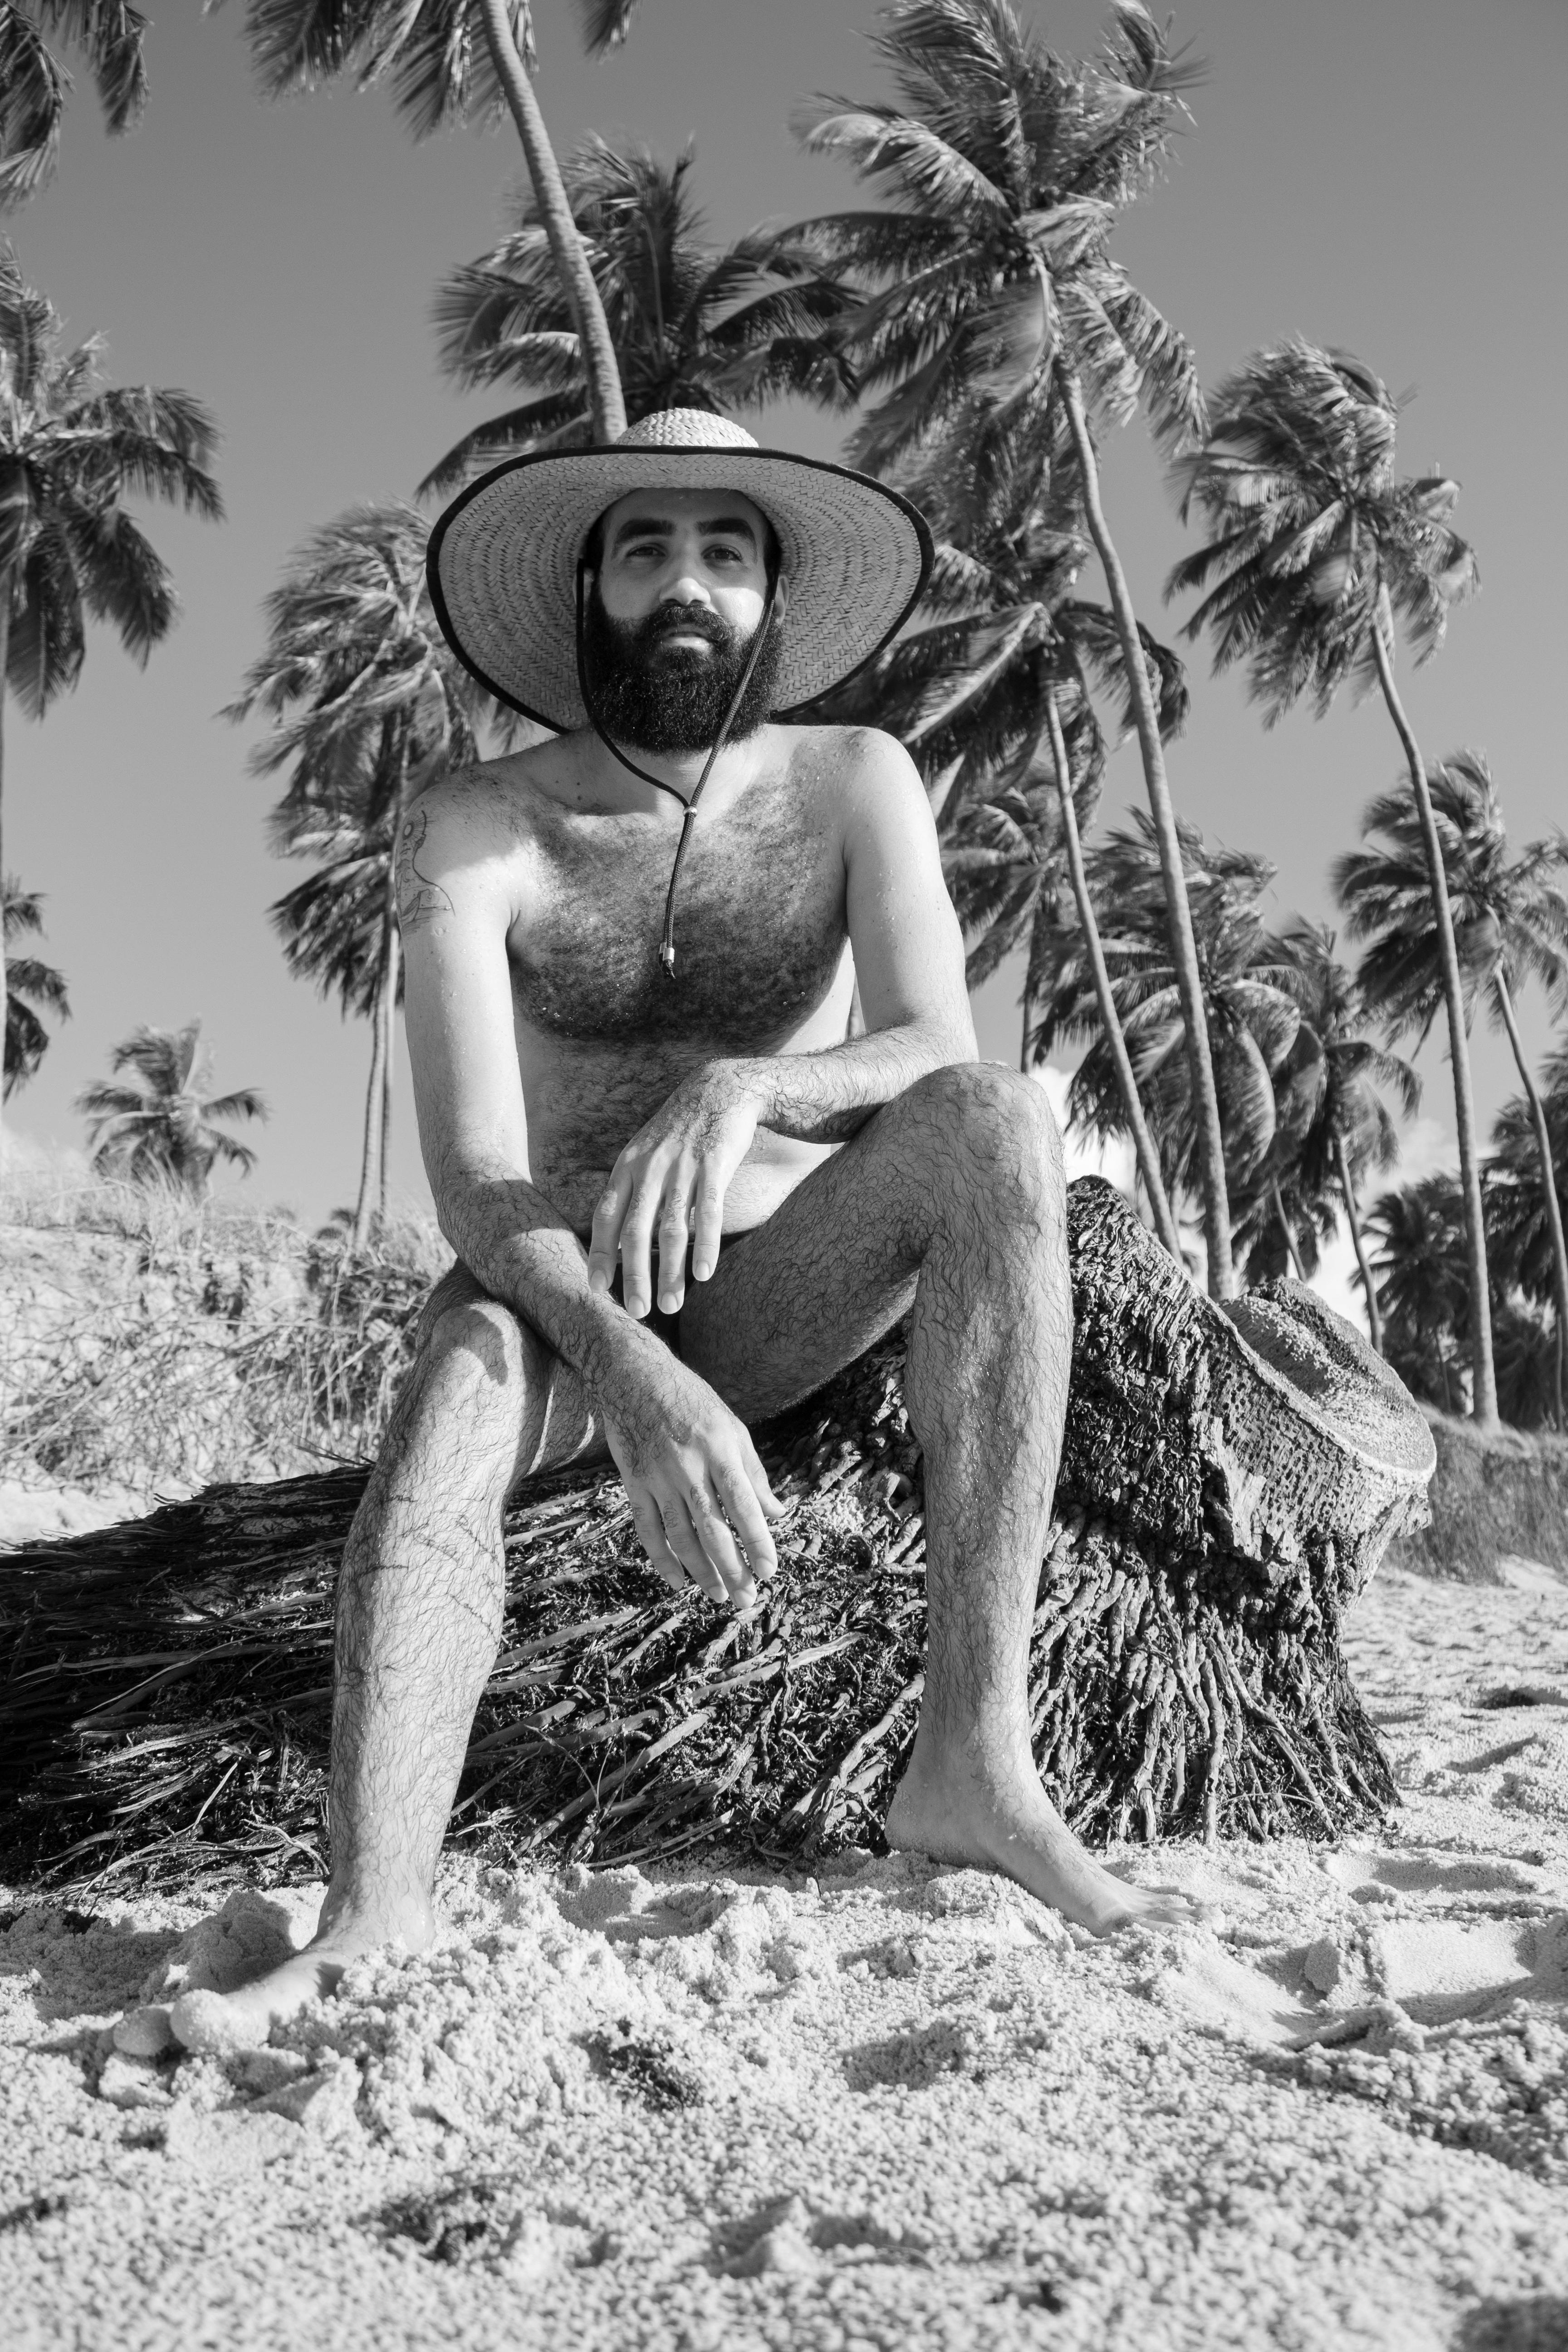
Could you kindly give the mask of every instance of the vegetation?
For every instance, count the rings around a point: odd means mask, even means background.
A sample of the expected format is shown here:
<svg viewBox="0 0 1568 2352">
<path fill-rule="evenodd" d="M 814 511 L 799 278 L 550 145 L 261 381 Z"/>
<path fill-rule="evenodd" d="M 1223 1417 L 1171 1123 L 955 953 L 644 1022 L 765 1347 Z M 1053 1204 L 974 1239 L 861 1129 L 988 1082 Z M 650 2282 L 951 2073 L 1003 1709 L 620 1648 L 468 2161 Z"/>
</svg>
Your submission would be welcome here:
<svg viewBox="0 0 1568 2352">
<path fill-rule="evenodd" d="M 5 989 L 4 1097 L 35 1076 L 51 1040 L 43 1015 L 64 1021 L 70 1013 L 66 979 L 58 970 L 30 952 L 12 954 L 13 946 L 43 934 L 42 894 L 24 892 L 16 876 L 5 876 L 1 908 L 5 957 Z"/>
<path fill-rule="evenodd" d="M 1252 356 L 1214 395 L 1206 442 L 1173 467 L 1184 520 L 1194 507 L 1210 527 L 1208 544 L 1173 570 L 1166 592 L 1207 591 L 1185 626 L 1189 637 L 1211 632 L 1215 671 L 1245 661 L 1251 690 L 1270 726 L 1308 692 L 1321 717 L 1342 685 L 1380 686 L 1404 751 L 1423 842 L 1447 1013 L 1469 1260 L 1473 1415 L 1484 1428 L 1497 1420 L 1478 1144 L 1460 970 L 1441 851 L 1421 757 L 1393 676 L 1398 624 L 1422 663 L 1440 647 L 1450 605 L 1474 592 L 1478 575 L 1471 549 L 1448 525 L 1458 486 L 1437 477 L 1402 481 L 1394 474 L 1398 404 L 1361 361 L 1295 340 Z"/>
<path fill-rule="evenodd" d="M 135 1083 L 95 1082 L 80 1091 L 77 1106 L 89 1121 L 94 1171 L 103 1176 L 122 1175 L 133 1181 L 167 1184 L 200 1200 L 207 1192 L 216 1164 L 222 1160 L 248 1174 L 255 1165 L 255 1152 L 225 1131 L 223 1122 L 266 1118 L 265 1100 L 254 1088 L 240 1088 L 222 1096 L 205 1095 L 199 1020 L 176 1032 L 142 1026 L 111 1050 L 112 1072 L 133 1071 Z"/>
<path fill-rule="evenodd" d="M 148 20 L 125 0 L 0 0 L 0 206 L 19 204 L 34 194 L 55 170 L 69 78 L 50 41 L 65 40 L 80 49 L 91 72 L 108 131 L 117 135 L 134 126 L 144 109 L 148 89 L 142 50 Z"/>
<path fill-rule="evenodd" d="M 66 352 L 60 319 L 46 298 L 25 283 L 10 248 L 0 247 L 0 791 L 3 794 L 5 706 L 8 692 L 29 718 L 41 719 L 55 698 L 75 686 L 83 663 L 87 618 L 110 622 L 131 656 L 142 663 L 174 625 L 178 606 L 168 571 L 123 504 L 130 492 L 164 500 L 214 520 L 222 514 L 221 496 L 207 467 L 217 439 L 212 419 L 198 402 L 183 391 L 103 385 L 96 341 Z"/>
<path fill-rule="evenodd" d="M 1452 915 L 1468 1030 L 1478 997 L 1507 1035 L 1530 1111 L 1552 1256 L 1558 1338 L 1555 1412 L 1565 1427 L 1562 1352 L 1568 1337 L 1568 1265 L 1549 1126 L 1521 1036 L 1514 999 L 1522 982 L 1534 978 L 1557 998 L 1568 1003 L 1568 835 L 1537 841 L 1510 859 L 1500 806 L 1484 757 L 1463 751 L 1428 772 L 1426 785 Z M 1354 935 L 1370 942 L 1359 971 L 1363 992 L 1392 1035 L 1426 1037 L 1443 1000 L 1445 978 L 1418 811 L 1402 793 L 1376 798 L 1363 816 L 1363 832 L 1374 845 L 1336 861 L 1333 883 Z"/>
<path fill-rule="evenodd" d="M 563 166 L 563 184 L 605 315 L 629 422 L 675 405 L 729 414 L 788 394 L 842 409 L 853 402 L 853 375 L 820 336 L 848 299 L 789 239 L 755 230 L 727 248 L 710 245 L 689 189 L 690 148 L 668 166 L 635 144 L 621 150 L 591 137 Z M 437 292 L 436 315 L 442 365 L 465 389 L 508 383 L 528 394 L 523 403 L 466 435 L 429 472 L 420 493 L 449 494 L 475 469 L 519 450 L 586 446 L 596 437 L 592 391 L 536 196 L 521 202 L 516 227 L 489 254 L 452 274 Z"/>
</svg>

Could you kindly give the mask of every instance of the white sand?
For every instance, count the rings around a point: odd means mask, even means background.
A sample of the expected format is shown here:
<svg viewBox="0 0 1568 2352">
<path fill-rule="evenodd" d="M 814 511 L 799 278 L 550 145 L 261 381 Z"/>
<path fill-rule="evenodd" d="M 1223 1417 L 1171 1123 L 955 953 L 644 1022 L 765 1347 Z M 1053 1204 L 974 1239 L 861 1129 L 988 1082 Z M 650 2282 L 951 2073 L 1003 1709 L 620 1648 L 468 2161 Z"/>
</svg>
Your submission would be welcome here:
<svg viewBox="0 0 1568 2352">
<path fill-rule="evenodd" d="M 338 2000 L 261 2053 L 164 2059 L 114 2051 L 110 2028 L 128 2002 L 224 1983 L 309 1927 L 314 1896 L 235 1897 L 216 1921 L 178 1903 L 101 1904 L 85 1931 L 55 1908 L 29 1908 L 0 1940 L 0 2028 L 9 2047 L 0 2139 L 0 2335 L 8 2347 L 595 2347 L 595 2352 L 1028 2346 L 1140 2352 L 1235 2347 L 1552 2352 L 1568 2347 L 1568 1580 L 1517 1562 L 1500 1588 L 1437 1585 L 1394 1571 L 1377 1582 L 1352 1627 L 1352 1664 L 1394 1754 L 1405 1801 L 1386 1834 L 1351 1852 L 1299 1845 L 1133 1854 L 1135 1874 L 1225 1897 L 1224 1932 L 1077 1941 L 1044 1909 L 993 1878 L 866 1859 L 810 1882 L 626 1873 L 518 1880 L 448 1874 L 448 1936 L 426 1958 L 356 1969 Z M 163 2031 L 156 2007 L 121 2033 L 148 2052 Z"/>
</svg>

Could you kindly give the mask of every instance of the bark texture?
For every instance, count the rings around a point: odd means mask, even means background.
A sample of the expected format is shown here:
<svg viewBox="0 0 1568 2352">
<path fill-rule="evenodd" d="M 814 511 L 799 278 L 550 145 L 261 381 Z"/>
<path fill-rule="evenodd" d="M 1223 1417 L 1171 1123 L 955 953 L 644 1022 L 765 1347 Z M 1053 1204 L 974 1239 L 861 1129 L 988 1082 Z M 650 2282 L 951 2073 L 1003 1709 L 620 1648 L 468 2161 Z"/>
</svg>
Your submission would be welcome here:
<svg viewBox="0 0 1568 2352">
<path fill-rule="evenodd" d="M 1069 1190 L 1076 1330 L 1068 1419 L 1056 1512 L 1041 1570 L 1028 1677 L 1035 1749 L 1047 1789 L 1085 1838 L 1338 1832 L 1375 1821 L 1394 1796 L 1386 1764 L 1342 1664 L 1339 1624 L 1392 1538 L 1423 1526 L 1433 1439 L 1402 1385 L 1352 1329 L 1294 1284 L 1274 1284 L 1221 1310 L 1201 1296 L 1109 1185 L 1085 1179 Z M 743 1626 L 690 1591 L 674 1599 L 643 1564 L 614 1470 L 557 1474 L 521 1489 L 507 1517 L 508 1601 L 502 1646 L 475 1726 L 451 1833 L 500 1858 L 543 1852 L 596 1861 L 657 1858 L 720 1837 L 775 1863 L 878 1838 L 914 1728 L 925 1631 L 921 1463 L 900 1395 L 902 1340 L 897 1332 L 757 1438 L 777 1491 L 795 1507 L 780 1531 L 781 1574 L 758 1616 Z M 321 1869 L 332 1578 L 364 1473 L 347 1469 L 271 1486 L 224 1486 L 138 1523 L 10 1555 L 0 1588 L 0 1632 L 13 1664 L 0 1697 L 0 1874 L 45 1873 L 73 1885 L 316 1874 Z"/>
</svg>

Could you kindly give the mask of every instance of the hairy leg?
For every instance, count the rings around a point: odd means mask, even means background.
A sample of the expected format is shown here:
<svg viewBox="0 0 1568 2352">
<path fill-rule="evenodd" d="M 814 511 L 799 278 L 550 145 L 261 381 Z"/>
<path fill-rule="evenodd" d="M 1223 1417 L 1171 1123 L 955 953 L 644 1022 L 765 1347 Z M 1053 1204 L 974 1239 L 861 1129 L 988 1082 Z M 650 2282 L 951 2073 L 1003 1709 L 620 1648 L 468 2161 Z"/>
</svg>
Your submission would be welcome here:
<svg viewBox="0 0 1568 2352">
<path fill-rule="evenodd" d="M 1134 1890 L 1093 1861 L 1046 1799 L 1030 1751 L 1026 1702 L 1026 1653 L 1064 1423 L 1072 1331 L 1060 1140 L 1041 1089 L 996 1065 L 965 1065 L 933 1073 L 880 1112 L 689 1296 L 682 1318 L 682 1353 L 743 1419 L 757 1420 L 806 1393 L 863 1349 L 913 1303 L 904 1394 L 925 1458 L 929 1642 L 925 1689 L 915 1748 L 887 1822 L 892 1843 L 1006 1872 L 1084 1926 L 1102 1933 L 1135 1916 L 1188 1917 L 1181 1899 Z"/>
<path fill-rule="evenodd" d="M 423 1318 L 416 1356 L 346 1544 L 339 1582 L 331 1776 L 331 1875 L 314 1939 L 295 1958 L 228 1999 L 219 2030 L 264 2037 L 270 2022 L 332 1988 L 352 1958 L 390 1944 L 423 1949 L 434 1934 L 430 1890 L 476 1708 L 496 1654 L 503 1600 L 502 1516 L 507 1495 L 522 1475 L 603 1451 L 602 1438 L 580 1382 L 534 1333 L 458 1266 L 435 1288 Z M 201 2037 L 205 2007 L 176 2004 L 173 2023 Z"/>
</svg>

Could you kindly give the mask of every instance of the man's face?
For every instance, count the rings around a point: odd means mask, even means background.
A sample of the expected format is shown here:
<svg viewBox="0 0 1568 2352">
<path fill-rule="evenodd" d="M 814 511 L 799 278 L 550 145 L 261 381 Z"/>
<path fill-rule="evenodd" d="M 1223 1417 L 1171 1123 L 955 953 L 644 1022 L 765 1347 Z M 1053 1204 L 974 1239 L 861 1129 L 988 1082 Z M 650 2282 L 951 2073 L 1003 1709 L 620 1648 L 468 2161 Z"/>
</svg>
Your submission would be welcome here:
<svg viewBox="0 0 1568 2352">
<path fill-rule="evenodd" d="M 766 601 L 769 530 L 758 508 L 737 492 L 653 490 L 630 494 L 608 509 L 601 523 L 601 564 L 588 598 L 587 648 L 595 701 L 611 733 L 655 752 L 693 752 L 711 744 L 737 686 Z M 731 730 L 734 740 L 753 732 L 769 713 L 777 663 L 777 632 L 770 632 Z"/>
</svg>

